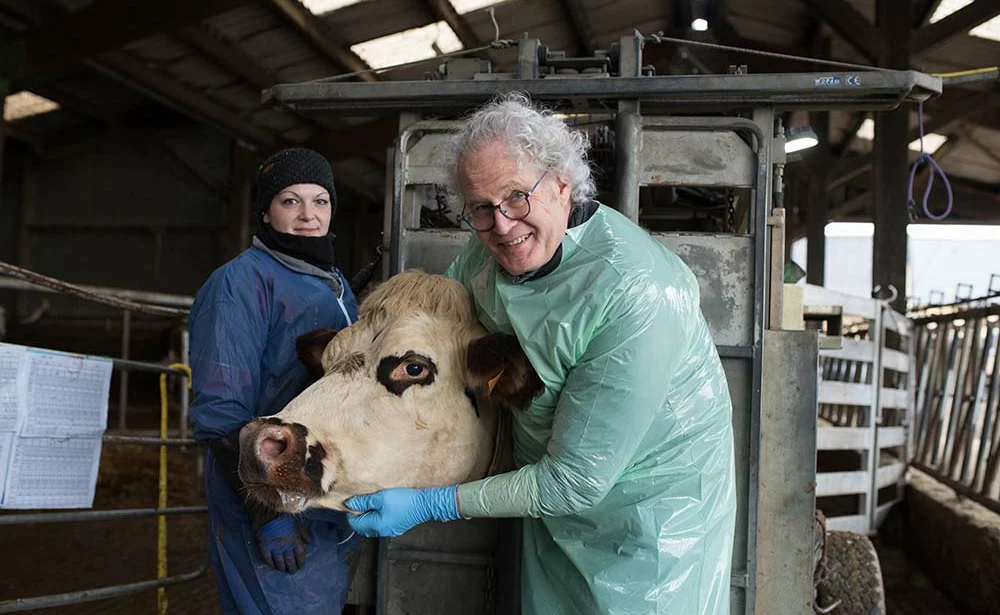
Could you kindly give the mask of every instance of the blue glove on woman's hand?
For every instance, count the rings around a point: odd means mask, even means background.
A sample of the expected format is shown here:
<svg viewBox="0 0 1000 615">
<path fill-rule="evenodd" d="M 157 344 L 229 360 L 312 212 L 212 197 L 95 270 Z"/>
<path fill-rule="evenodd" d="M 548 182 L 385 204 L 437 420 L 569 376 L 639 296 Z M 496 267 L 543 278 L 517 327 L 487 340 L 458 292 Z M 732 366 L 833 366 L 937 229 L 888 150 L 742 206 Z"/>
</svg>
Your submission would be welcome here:
<svg viewBox="0 0 1000 615">
<path fill-rule="evenodd" d="M 282 572 L 295 573 L 305 565 L 305 546 L 306 540 L 299 526 L 298 520 L 291 514 L 280 514 L 279 516 L 263 525 L 257 532 L 258 546 L 263 560 L 272 567 Z"/>
<path fill-rule="evenodd" d="M 460 518 L 457 502 L 457 485 L 445 487 L 438 487 L 421 489 L 393 488 L 366 495 L 354 496 L 345 501 L 346 507 L 353 511 L 363 512 L 359 515 L 348 515 L 348 521 L 352 529 L 367 537 L 386 536 L 398 536 L 415 526 L 430 520 L 443 521 L 452 521 Z"/>
</svg>

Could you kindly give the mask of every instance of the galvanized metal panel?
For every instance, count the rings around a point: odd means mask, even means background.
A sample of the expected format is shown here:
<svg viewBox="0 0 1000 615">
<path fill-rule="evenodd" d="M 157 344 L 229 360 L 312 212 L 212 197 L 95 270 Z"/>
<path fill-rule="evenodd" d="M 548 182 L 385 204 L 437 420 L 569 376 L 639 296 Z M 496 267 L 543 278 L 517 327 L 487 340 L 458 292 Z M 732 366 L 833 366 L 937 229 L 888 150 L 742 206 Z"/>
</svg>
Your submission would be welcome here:
<svg viewBox="0 0 1000 615">
<path fill-rule="evenodd" d="M 872 445 L 872 437 L 871 430 L 866 427 L 825 427 L 818 428 L 817 441 L 817 450 L 847 450 L 870 449 Z"/>
<path fill-rule="evenodd" d="M 863 471 L 836 472 L 821 473 L 816 476 L 817 485 L 815 494 L 820 497 L 825 496 L 865 493 L 870 486 L 868 472 Z"/>
<path fill-rule="evenodd" d="M 839 349 L 823 349 L 819 352 L 821 357 L 855 361 L 874 362 L 875 346 L 871 340 L 866 340 L 851 338 L 842 338 L 841 342 L 843 346 Z"/>
<path fill-rule="evenodd" d="M 863 534 L 868 534 L 868 520 L 866 515 L 847 515 L 849 516 L 833 517 L 827 517 L 827 531 L 848 531 Z"/>
<path fill-rule="evenodd" d="M 832 404 L 862 406 L 871 406 L 873 402 L 873 391 L 871 385 L 866 384 L 830 381 L 820 382 L 819 404 Z"/>
<path fill-rule="evenodd" d="M 902 463 L 891 463 L 891 464 L 879 467 L 877 473 L 876 483 L 878 489 L 897 483 L 901 480 L 906 469 L 906 465 Z"/>
<path fill-rule="evenodd" d="M 894 389 L 882 388 L 880 395 L 880 406 L 883 408 L 907 408 L 909 405 L 909 391 L 902 389 Z"/>
<path fill-rule="evenodd" d="M 749 187 L 753 185 L 757 169 L 756 155 L 742 138 L 732 132 L 720 132 L 665 130 L 644 125 L 641 146 L 639 182 L 644 185 Z"/>
<path fill-rule="evenodd" d="M 404 232 L 404 241 L 399 242 L 403 250 L 402 259 L 402 270 L 418 268 L 430 273 L 443 273 L 472 234 L 468 231 L 429 229 L 412 229 Z"/>
<path fill-rule="evenodd" d="M 882 448 L 901 446 L 906 442 L 906 427 L 880 427 L 878 430 L 878 439 L 879 447 Z"/>
<path fill-rule="evenodd" d="M 743 568 L 747 559 L 748 547 L 747 529 L 748 525 L 749 481 L 749 469 L 747 461 L 750 457 L 751 419 L 751 396 L 752 392 L 750 362 L 740 359 L 722 359 L 733 407 L 732 421 L 734 437 L 734 452 L 736 463 L 736 482 L 737 502 L 736 531 L 733 552 L 733 563 L 732 574 L 738 575 L 747 573 Z M 733 609 L 734 614 L 740 612 Z"/>
<path fill-rule="evenodd" d="M 758 491 L 756 613 L 811 614 L 813 593 L 812 575 L 803 573 L 813 568 L 813 546 L 816 462 L 815 456 L 818 337 L 815 332 L 769 331 L 764 332 L 764 365 L 760 433 L 760 487 Z"/>
<path fill-rule="evenodd" d="M 669 233 L 653 233 L 654 237 L 678 255 L 692 271 L 698 280 L 701 297 L 701 306 L 716 344 L 728 346 L 746 346 L 751 344 L 753 332 L 753 273 L 754 255 L 753 238 L 748 236 Z"/>
<path fill-rule="evenodd" d="M 874 319 L 881 309 L 881 303 L 874 300 L 851 295 L 820 286 L 805 284 L 803 288 L 803 304 L 819 306 L 830 305 L 838 305 L 843 307 L 843 313 L 870 319 Z"/>
<path fill-rule="evenodd" d="M 448 165 L 453 133 L 449 132 L 426 132 L 421 135 L 419 139 L 410 139 L 411 146 L 408 155 L 405 180 L 407 184 L 448 184 Z"/>
<path fill-rule="evenodd" d="M 491 595 L 499 530 L 498 521 L 493 519 L 476 519 L 453 522 L 448 524 L 430 523 L 420 525 L 401 536 L 385 540 L 378 587 L 380 612 L 386 615 L 410 615 L 416 613 L 434 613 L 438 615 L 469 615 L 490 613 L 493 599 Z"/>
<path fill-rule="evenodd" d="M 909 372 L 910 359 L 908 354 L 888 348 L 884 348 L 882 352 L 882 368 L 905 373 Z"/>
</svg>

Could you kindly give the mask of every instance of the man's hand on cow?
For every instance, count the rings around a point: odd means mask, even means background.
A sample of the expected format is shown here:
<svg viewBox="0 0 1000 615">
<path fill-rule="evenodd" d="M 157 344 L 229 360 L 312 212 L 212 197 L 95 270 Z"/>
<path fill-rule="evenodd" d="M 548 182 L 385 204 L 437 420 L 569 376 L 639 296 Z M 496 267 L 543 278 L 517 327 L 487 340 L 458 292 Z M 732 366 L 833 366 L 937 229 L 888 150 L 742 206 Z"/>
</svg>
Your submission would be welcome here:
<svg viewBox="0 0 1000 615">
<path fill-rule="evenodd" d="M 422 489 L 392 488 L 371 494 L 354 496 L 345 501 L 345 507 L 362 514 L 348 516 L 349 523 L 354 530 L 367 537 L 388 536 L 398 536 L 415 526 L 430 520 L 443 521 L 452 521 L 460 518 L 457 500 L 457 485 Z"/>
<path fill-rule="evenodd" d="M 263 560 L 272 567 L 283 572 L 294 573 L 305 566 L 305 546 L 306 540 L 301 531 L 297 519 L 291 514 L 282 514 L 262 526 L 257 532 L 258 545 Z"/>
</svg>

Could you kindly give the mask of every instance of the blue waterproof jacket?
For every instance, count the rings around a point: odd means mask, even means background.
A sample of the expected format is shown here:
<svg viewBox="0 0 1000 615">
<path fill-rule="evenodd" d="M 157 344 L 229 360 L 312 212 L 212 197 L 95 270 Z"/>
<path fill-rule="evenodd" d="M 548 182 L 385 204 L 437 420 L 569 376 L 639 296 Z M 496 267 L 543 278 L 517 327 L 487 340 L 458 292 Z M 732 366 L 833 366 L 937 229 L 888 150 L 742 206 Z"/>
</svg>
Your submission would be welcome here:
<svg viewBox="0 0 1000 615">
<path fill-rule="evenodd" d="M 254 246 L 215 271 L 201 288 L 190 313 L 190 356 L 195 397 L 189 412 L 195 438 L 207 442 L 227 436 L 256 417 L 274 414 L 309 385 L 310 378 L 296 356 L 295 338 L 319 327 L 342 329 L 357 320 L 357 301 L 340 271 L 325 272 L 309 264 L 270 250 L 255 238 Z M 223 612 L 227 615 L 304 615 L 341 612 L 351 580 L 345 557 L 356 545 L 342 513 L 323 511 L 303 514 L 302 521 L 311 538 L 306 545 L 305 567 L 293 575 L 273 569 L 262 561 L 241 495 L 237 494 L 226 480 L 222 466 L 209 451 L 206 458 L 206 492 L 211 530 L 210 547 Z"/>
</svg>

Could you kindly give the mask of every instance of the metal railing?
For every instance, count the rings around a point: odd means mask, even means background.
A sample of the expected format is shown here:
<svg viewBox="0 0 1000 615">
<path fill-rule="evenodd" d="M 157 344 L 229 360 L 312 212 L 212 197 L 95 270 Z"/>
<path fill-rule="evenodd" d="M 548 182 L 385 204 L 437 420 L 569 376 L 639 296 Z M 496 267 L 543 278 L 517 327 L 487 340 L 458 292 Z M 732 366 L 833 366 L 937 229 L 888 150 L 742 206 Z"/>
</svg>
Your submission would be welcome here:
<svg viewBox="0 0 1000 615">
<path fill-rule="evenodd" d="M 207 513 L 207 506 L 190 506 L 168 507 L 166 502 L 167 484 L 167 463 L 166 452 L 168 447 L 179 447 L 186 452 L 198 454 L 202 449 L 193 438 L 167 438 L 167 418 L 166 379 L 168 375 L 178 376 L 189 382 L 190 374 L 186 366 L 170 366 L 113 359 L 114 369 L 133 369 L 160 373 L 161 407 L 160 437 L 146 437 L 104 434 L 101 441 L 107 445 L 137 445 L 156 446 L 160 448 L 159 489 L 158 507 L 144 508 L 7 514 L 0 516 L 0 525 L 13 525 L 33 523 L 43 523 L 107 521 L 141 517 L 157 517 L 157 578 L 144 581 L 114 585 L 78 591 L 0 601 L 0 614 L 84 603 L 157 589 L 157 613 L 166 614 L 165 587 L 200 578 L 208 569 L 208 552 L 199 568 L 191 571 L 171 576 L 167 575 L 166 548 L 166 520 L 168 516 Z"/>
<path fill-rule="evenodd" d="M 918 364 L 914 466 L 953 488 L 956 492 L 1000 513 L 1000 421 L 998 417 L 998 399 L 1000 395 L 1000 304 L 979 307 L 972 305 L 940 306 L 915 314 Z"/>
<path fill-rule="evenodd" d="M 821 344 L 818 413 L 820 420 L 817 435 L 817 507 L 824 511 L 829 529 L 874 534 L 893 505 L 902 499 L 906 468 L 912 452 L 910 432 L 913 411 L 912 322 L 879 300 L 848 295 L 822 287 L 806 285 L 803 295 L 804 311 L 808 320 L 811 313 L 826 321 L 835 314 L 839 330 L 827 332 L 832 343 Z"/>
</svg>

